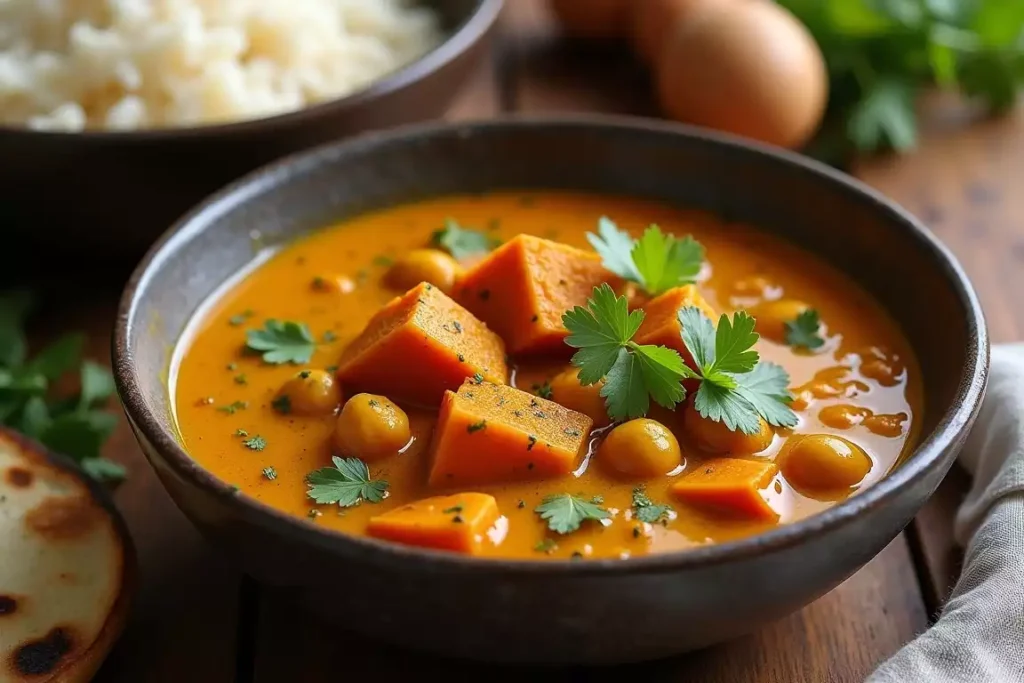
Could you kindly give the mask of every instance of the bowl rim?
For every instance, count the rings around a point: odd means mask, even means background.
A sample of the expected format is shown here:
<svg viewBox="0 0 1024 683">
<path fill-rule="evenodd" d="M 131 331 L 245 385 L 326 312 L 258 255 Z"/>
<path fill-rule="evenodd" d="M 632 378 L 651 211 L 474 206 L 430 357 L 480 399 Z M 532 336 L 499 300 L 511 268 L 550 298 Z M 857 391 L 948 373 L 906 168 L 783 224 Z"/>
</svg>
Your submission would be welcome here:
<svg viewBox="0 0 1024 683">
<path fill-rule="evenodd" d="M 855 178 L 800 154 L 734 136 L 686 125 L 626 116 L 598 114 L 515 115 L 471 123 L 424 122 L 371 133 L 292 154 L 250 173 L 203 201 L 166 231 L 149 250 L 130 277 L 122 294 L 112 341 L 112 359 L 117 390 L 130 421 L 170 469 L 206 494 L 219 498 L 247 522 L 276 534 L 287 534 L 294 543 L 355 553 L 377 561 L 417 562 L 420 569 L 503 575 L 551 576 L 564 574 L 599 575 L 663 573 L 715 566 L 790 548 L 849 524 L 869 510 L 887 505 L 927 472 L 950 465 L 954 454 L 948 452 L 963 438 L 977 416 L 987 383 L 990 342 L 979 298 L 956 258 L 920 221 L 896 203 Z M 318 166 L 326 160 L 384 145 L 400 145 L 444 135 L 500 134 L 504 130 L 550 130 L 559 126 L 634 134 L 686 137 L 766 159 L 817 176 L 859 201 L 868 203 L 909 232 L 934 258 L 966 310 L 970 343 L 956 396 L 931 433 L 927 434 L 901 465 L 871 487 L 819 513 L 745 538 L 675 551 L 621 559 L 605 558 L 584 561 L 483 558 L 401 545 L 345 533 L 314 524 L 245 495 L 200 466 L 178 441 L 172 424 L 167 427 L 144 404 L 129 341 L 141 304 L 139 294 L 156 271 L 188 240 L 209 227 L 211 219 L 229 212 L 283 173 Z"/>
<path fill-rule="evenodd" d="M 65 138 L 75 138 L 84 142 L 135 142 L 147 144 L 196 138 L 244 136 L 256 131 L 273 131 L 342 111 L 351 111 L 367 103 L 405 88 L 435 74 L 478 44 L 494 26 L 501 12 L 504 0 L 474 0 L 476 8 L 436 45 L 426 53 L 350 94 L 279 114 L 198 126 L 175 126 L 126 130 L 90 129 L 80 131 L 38 130 L 22 126 L 0 124 L 0 135 L 22 135 L 39 139 L 48 138 L 63 142 Z"/>
</svg>

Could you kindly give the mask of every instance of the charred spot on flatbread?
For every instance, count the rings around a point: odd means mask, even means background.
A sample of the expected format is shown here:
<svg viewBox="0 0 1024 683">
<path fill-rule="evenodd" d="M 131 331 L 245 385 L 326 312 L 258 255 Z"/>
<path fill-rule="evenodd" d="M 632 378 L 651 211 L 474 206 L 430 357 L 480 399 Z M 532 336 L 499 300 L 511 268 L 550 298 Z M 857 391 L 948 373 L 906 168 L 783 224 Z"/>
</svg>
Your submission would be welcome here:
<svg viewBox="0 0 1024 683">
<path fill-rule="evenodd" d="M 60 626 L 52 629 L 42 638 L 27 642 L 15 649 L 11 657 L 10 669 L 24 676 L 41 676 L 54 672 L 61 664 L 63 659 L 75 649 L 75 640 L 73 634 L 69 628 Z"/>
<path fill-rule="evenodd" d="M 19 467 L 12 467 L 7 469 L 5 476 L 6 480 L 12 487 L 19 488 L 26 488 L 32 485 L 34 478 L 32 471 Z"/>
<path fill-rule="evenodd" d="M 39 534 L 50 540 L 57 541 L 79 538 L 89 533 L 94 526 L 103 522 L 102 513 L 91 501 L 84 497 L 79 496 L 71 498 L 48 497 L 26 514 L 25 523 L 29 530 Z"/>
</svg>

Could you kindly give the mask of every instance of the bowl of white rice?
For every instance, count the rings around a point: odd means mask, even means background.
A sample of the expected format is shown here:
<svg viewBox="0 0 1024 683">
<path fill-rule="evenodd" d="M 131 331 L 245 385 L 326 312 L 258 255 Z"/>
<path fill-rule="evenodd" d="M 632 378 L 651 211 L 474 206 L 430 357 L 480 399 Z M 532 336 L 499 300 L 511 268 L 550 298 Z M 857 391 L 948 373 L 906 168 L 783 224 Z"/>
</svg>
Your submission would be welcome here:
<svg viewBox="0 0 1024 683">
<path fill-rule="evenodd" d="M 440 116 L 485 51 L 485 43 L 501 9 L 500 0 L 0 0 L 0 144 L 6 163 L 0 165 L 0 223 L 9 237 L 31 244 L 45 231 L 47 244 L 77 249 L 100 247 L 110 253 L 136 255 L 189 206 L 235 178 L 275 158 L 340 137 Z"/>
</svg>

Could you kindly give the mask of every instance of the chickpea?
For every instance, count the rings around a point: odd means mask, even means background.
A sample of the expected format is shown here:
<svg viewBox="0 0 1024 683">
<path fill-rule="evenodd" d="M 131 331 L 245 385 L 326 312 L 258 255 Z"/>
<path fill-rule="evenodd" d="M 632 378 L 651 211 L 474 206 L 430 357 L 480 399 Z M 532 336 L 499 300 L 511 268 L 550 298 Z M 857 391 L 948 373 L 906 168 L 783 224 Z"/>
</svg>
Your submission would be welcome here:
<svg viewBox="0 0 1024 683">
<path fill-rule="evenodd" d="M 311 286 L 315 291 L 322 292 L 327 292 L 339 294 L 348 294 L 354 291 L 356 287 L 356 282 L 349 277 L 342 275 L 335 275 L 327 277 L 318 276 L 313 278 Z"/>
<path fill-rule="evenodd" d="M 774 432 L 764 420 L 760 418 L 760 428 L 757 434 L 747 435 L 740 431 L 732 431 L 722 422 L 718 422 L 702 417 L 690 402 L 684 411 L 683 431 L 700 449 L 714 453 L 751 454 L 765 450 L 771 443 L 774 437 Z"/>
<path fill-rule="evenodd" d="M 873 463 L 864 450 L 855 444 L 841 437 L 823 434 L 796 436 L 789 441 L 779 457 L 779 466 L 786 479 L 799 489 L 808 491 L 835 492 L 852 488 L 861 482 L 871 469 Z"/>
<path fill-rule="evenodd" d="M 405 412 L 386 397 L 362 393 L 353 396 L 345 403 L 336 423 L 334 435 L 335 445 L 343 454 L 360 458 L 367 461 L 379 460 L 395 454 L 409 442 L 411 435 L 408 418 Z"/>
<path fill-rule="evenodd" d="M 590 386 L 582 386 L 578 379 L 578 369 L 574 367 L 564 371 L 551 380 L 551 400 L 565 407 L 588 416 L 593 420 L 595 428 L 606 426 L 610 423 L 604 398 L 600 396 L 600 392 L 604 385 L 604 380 Z"/>
<path fill-rule="evenodd" d="M 819 412 L 819 420 L 826 425 L 838 429 L 849 429 L 865 421 L 873 415 L 873 411 L 869 409 L 853 405 L 845 404 L 827 406 Z"/>
<path fill-rule="evenodd" d="M 433 249 L 415 249 L 399 257 L 387 272 L 385 278 L 386 284 L 391 287 L 405 291 L 423 282 L 428 282 L 447 294 L 452 293 L 456 281 L 463 271 L 457 261 L 449 255 L 441 251 Z"/>
<path fill-rule="evenodd" d="M 754 307 L 751 312 L 756 319 L 756 331 L 762 336 L 775 342 L 786 343 L 786 323 L 794 321 L 797 316 L 810 308 L 805 302 L 793 299 L 780 299 L 772 301 L 766 301 Z"/>
<path fill-rule="evenodd" d="M 884 437 L 895 438 L 903 435 L 903 424 L 908 418 L 907 414 L 902 412 L 897 414 L 882 414 L 871 416 L 863 421 L 864 426 L 874 433 Z"/>
<path fill-rule="evenodd" d="M 633 479 L 644 479 L 662 476 L 681 465 L 682 457 L 679 445 L 674 435 L 661 423 L 645 418 L 641 418 L 626 422 L 614 428 L 606 437 L 599 447 L 597 454 L 598 461 L 618 475 Z"/>
<path fill-rule="evenodd" d="M 279 391 L 274 406 L 283 412 L 292 412 L 302 415 L 325 415 L 334 413 L 341 401 L 341 392 L 332 375 L 324 370 L 304 370 L 286 382 Z"/>
</svg>

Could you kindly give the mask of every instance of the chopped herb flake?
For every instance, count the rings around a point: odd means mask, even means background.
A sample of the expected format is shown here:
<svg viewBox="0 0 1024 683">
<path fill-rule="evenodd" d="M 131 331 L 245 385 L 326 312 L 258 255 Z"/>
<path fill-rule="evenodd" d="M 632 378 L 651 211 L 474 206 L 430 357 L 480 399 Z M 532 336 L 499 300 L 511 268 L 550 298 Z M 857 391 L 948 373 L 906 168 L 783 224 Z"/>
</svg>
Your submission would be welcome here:
<svg viewBox="0 0 1024 683">
<path fill-rule="evenodd" d="M 273 399 L 271 403 L 272 409 L 283 415 L 290 414 L 292 409 L 290 396 L 283 394 Z"/>
<path fill-rule="evenodd" d="M 269 466 L 262 470 L 262 474 L 265 479 L 272 481 L 277 478 L 277 473 L 275 467 Z"/>
<path fill-rule="evenodd" d="M 243 410 L 248 408 L 248 401 L 236 401 L 232 403 L 224 406 L 217 407 L 217 410 L 231 415 L 235 414 L 239 410 Z"/>
<path fill-rule="evenodd" d="M 471 424 L 467 426 L 467 432 L 472 433 L 486 429 L 487 426 L 486 419 L 479 422 Z"/>
<path fill-rule="evenodd" d="M 243 445 L 253 451 L 263 451 L 267 444 L 265 439 L 261 435 L 256 435 L 243 441 Z"/>
</svg>

